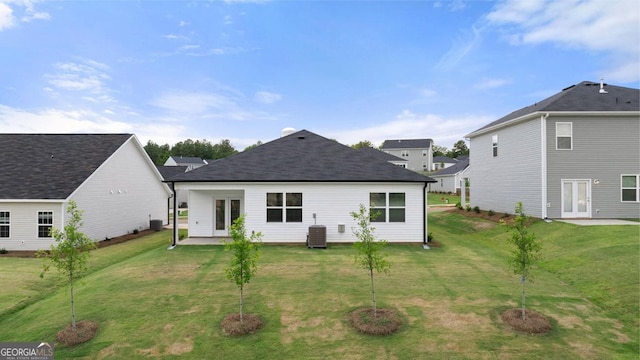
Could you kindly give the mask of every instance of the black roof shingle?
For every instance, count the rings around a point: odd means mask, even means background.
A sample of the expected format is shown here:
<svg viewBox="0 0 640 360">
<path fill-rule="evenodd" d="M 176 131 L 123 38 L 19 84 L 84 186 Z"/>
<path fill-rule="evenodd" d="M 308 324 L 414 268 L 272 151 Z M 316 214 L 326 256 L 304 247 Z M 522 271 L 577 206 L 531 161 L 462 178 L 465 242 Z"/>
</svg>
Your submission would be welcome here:
<svg viewBox="0 0 640 360">
<path fill-rule="evenodd" d="M 209 165 L 172 177 L 167 181 L 182 182 L 374 182 L 431 182 L 435 180 L 380 159 L 364 151 L 359 151 L 306 130 L 302 130 L 261 145 L 253 149 L 216 161 L 215 166 Z"/>
<path fill-rule="evenodd" d="M 0 161 L 0 199 L 65 199 L 70 195 L 99 167 L 119 148 L 134 135 L 130 134 L 0 134 L 0 153 L 3 157 Z"/>
<path fill-rule="evenodd" d="M 396 140 L 385 140 L 380 148 L 382 149 L 426 149 L 430 148 L 432 141 L 431 139 L 400 139 Z"/>
</svg>

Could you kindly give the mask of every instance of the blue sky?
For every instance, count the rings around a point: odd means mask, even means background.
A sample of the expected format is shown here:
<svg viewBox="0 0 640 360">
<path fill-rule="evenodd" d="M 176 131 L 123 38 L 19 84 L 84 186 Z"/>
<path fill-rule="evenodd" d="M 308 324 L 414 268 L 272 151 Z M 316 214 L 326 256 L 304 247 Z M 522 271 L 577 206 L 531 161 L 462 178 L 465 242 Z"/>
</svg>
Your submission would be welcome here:
<svg viewBox="0 0 640 360">
<path fill-rule="evenodd" d="M 217 142 L 228 138 L 239 151 L 259 140 L 265 142 L 277 138 L 284 127 L 309 130 L 349 145 L 365 139 L 379 145 L 386 139 L 433 138 L 436 144 L 448 147 L 468 133 L 512 111 L 531 104 L 583 80 L 599 81 L 602 76 L 607 83 L 638 88 L 640 83 L 640 2 L 635 0 L 533 1 L 144 1 L 50 1 L 0 0 L 0 132 L 76 133 L 132 132 L 142 141 L 171 144 L 189 138 Z"/>
</svg>

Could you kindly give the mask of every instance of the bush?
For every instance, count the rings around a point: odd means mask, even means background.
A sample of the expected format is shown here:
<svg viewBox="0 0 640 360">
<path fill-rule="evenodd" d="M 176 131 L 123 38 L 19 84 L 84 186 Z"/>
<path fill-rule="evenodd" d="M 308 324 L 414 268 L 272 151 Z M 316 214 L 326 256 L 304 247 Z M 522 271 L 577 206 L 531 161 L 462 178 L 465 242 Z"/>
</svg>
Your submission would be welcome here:
<svg viewBox="0 0 640 360">
<path fill-rule="evenodd" d="M 465 208 L 466 211 L 471 211 L 471 209 L 472 209 L 470 205 L 467 205 Z"/>
<path fill-rule="evenodd" d="M 491 216 L 495 215 L 495 212 L 493 210 L 489 210 L 488 213 L 489 216 Z"/>
<path fill-rule="evenodd" d="M 477 206 L 476 205 L 473 209 L 474 212 L 476 213 L 480 213 L 480 208 Z"/>
<path fill-rule="evenodd" d="M 461 210 L 463 208 L 461 202 L 457 202 L 455 206 L 456 208 Z"/>
<path fill-rule="evenodd" d="M 138 234 L 139 232 L 139 230 L 138 229 L 134 229 L 133 232 L 133 234 Z"/>
<path fill-rule="evenodd" d="M 0 248 L 0 254 L 7 254 L 8 252 L 9 251 L 5 249 L 7 248 Z"/>
<path fill-rule="evenodd" d="M 434 240 L 434 238 L 431 232 L 429 232 L 427 236 L 427 242 L 430 243 Z"/>
</svg>

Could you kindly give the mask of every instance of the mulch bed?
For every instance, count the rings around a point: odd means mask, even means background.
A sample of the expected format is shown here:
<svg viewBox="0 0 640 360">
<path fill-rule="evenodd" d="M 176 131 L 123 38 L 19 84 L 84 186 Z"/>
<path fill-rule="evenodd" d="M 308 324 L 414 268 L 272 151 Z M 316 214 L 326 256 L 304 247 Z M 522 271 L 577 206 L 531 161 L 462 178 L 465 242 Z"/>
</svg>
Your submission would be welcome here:
<svg viewBox="0 0 640 360">
<path fill-rule="evenodd" d="M 97 247 L 101 248 L 109 246 L 114 245 L 145 236 L 155 232 L 154 230 L 148 229 L 140 231 L 136 234 L 137 233 L 132 233 L 117 237 L 107 240 L 97 241 Z M 4 254 L 0 254 L 0 258 L 5 257 L 32 258 L 36 258 L 36 251 L 23 251 L 11 250 Z"/>
<path fill-rule="evenodd" d="M 56 341 L 60 343 L 70 347 L 86 342 L 90 340 L 96 335 L 98 328 L 98 324 L 93 322 L 87 321 L 76 322 L 76 331 L 73 331 L 71 324 L 70 324 L 57 334 Z"/>
<path fill-rule="evenodd" d="M 253 333 L 262 327 L 262 323 L 260 319 L 257 315 L 253 314 L 243 314 L 243 321 L 241 322 L 239 313 L 235 313 L 226 316 L 223 320 L 221 324 L 222 330 L 226 335 L 236 337 L 245 335 Z"/>
<path fill-rule="evenodd" d="M 501 314 L 501 318 L 510 328 L 519 332 L 530 334 L 544 334 L 548 332 L 552 329 L 552 326 L 548 319 L 543 315 L 533 310 L 525 310 L 525 320 L 522 319 L 522 310 L 518 308 L 510 309 Z"/>
<path fill-rule="evenodd" d="M 372 335 L 389 335 L 395 333 L 400 327 L 401 321 L 395 310 L 389 309 L 377 309 L 377 316 L 374 318 L 373 308 L 361 308 L 350 313 L 350 322 L 355 329 L 362 333 Z"/>
</svg>

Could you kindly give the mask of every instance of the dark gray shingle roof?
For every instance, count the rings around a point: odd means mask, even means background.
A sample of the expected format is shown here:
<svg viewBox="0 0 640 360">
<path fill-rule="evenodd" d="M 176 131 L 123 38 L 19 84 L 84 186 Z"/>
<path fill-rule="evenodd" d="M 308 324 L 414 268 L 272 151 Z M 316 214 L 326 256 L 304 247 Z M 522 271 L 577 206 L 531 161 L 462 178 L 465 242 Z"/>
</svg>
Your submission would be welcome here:
<svg viewBox="0 0 640 360">
<path fill-rule="evenodd" d="M 571 86 L 552 96 L 534 104 L 515 111 L 474 131 L 473 133 L 519 118 L 526 115 L 538 112 L 571 112 L 575 111 L 592 112 L 638 111 L 640 111 L 640 90 L 636 89 L 605 84 L 603 89 L 607 91 L 604 95 L 599 92 L 601 84 L 588 81 L 584 81 L 576 85 Z"/>
<path fill-rule="evenodd" d="M 0 161 L 0 199 L 65 199 L 75 190 L 120 147 L 134 135 L 130 134 L 0 134 L 0 153 L 2 157 Z"/>
<path fill-rule="evenodd" d="M 462 160 L 458 161 L 455 165 L 445 168 L 435 173 L 429 175 L 433 176 L 452 175 L 457 173 L 463 170 L 469 166 L 469 160 L 468 159 L 466 160 Z"/>
<path fill-rule="evenodd" d="M 423 149 L 428 149 L 432 143 L 432 139 L 402 139 L 398 140 L 385 140 L 380 149 L 416 149 L 414 148 Z"/>
<path fill-rule="evenodd" d="M 430 182 L 434 180 L 372 156 L 306 130 L 302 130 L 272 141 L 250 150 L 216 161 L 214 166 L 205 166 L 173 177 L 168 181 L 185 182 L 312 182 L 354 182 L 358 181 L 369 182 Z"/>
<path fill-rule="evenodd" d="M 167 179 L 176 175 L 182 173 L 186 172 L 188 167 L 186 166 L 163 166 L 157 165 L 156 167 L 160 173 L 163 179 Z"/>
<path fill-rule="evenodd" d="M 385 152 L 371 147 L 364 147 L 357 150 L 363 152 L 368 155 L 372 156 L 384 161 L 407 162 L 408 160 Z"/>
<path fill-rule="evenodd" d="M 205 163 L 202 158 L 198 157 L 178 156 L 169 156 L 178 164 L 205 164 Z"/>
<path fill-rule="evenodd" d="M 433 163 L 436 164 L 440 164 L 441 162 L 448 163 L 457 163 L 458 161 L 457 159 L 453 159 L 446 156 L 434 156 L 433 159 Z"/>
</svg>

